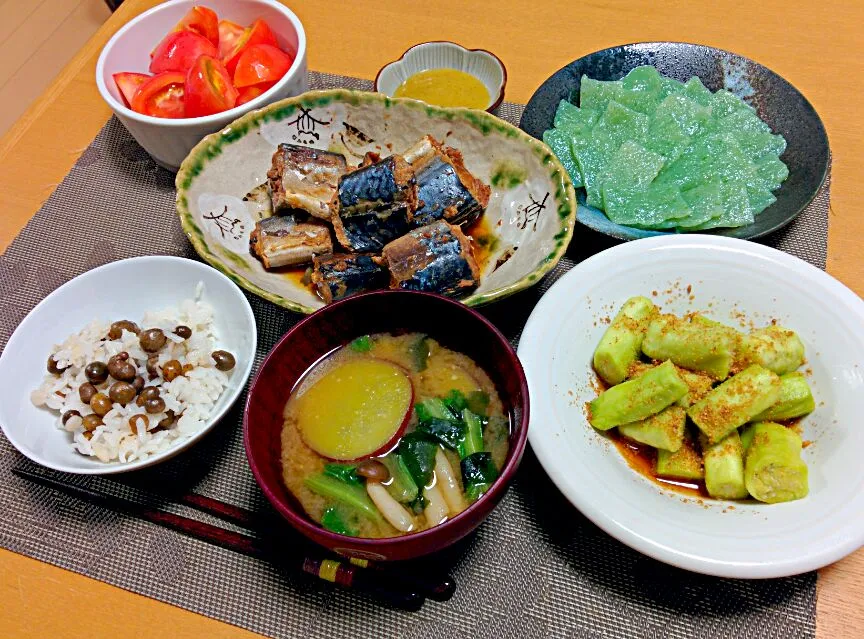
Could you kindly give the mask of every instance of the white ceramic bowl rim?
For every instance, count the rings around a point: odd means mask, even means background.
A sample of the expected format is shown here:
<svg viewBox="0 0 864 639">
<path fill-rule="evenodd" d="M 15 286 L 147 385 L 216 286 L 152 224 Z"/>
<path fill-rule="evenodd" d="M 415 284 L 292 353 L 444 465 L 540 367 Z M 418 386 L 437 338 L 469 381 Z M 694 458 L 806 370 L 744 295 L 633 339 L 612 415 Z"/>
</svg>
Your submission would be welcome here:
<svg viewBox="0 0 864 639">
<path fill-rule="evenodd" d="M 21 453 L 31 460 L 43 466 L 59 471 L 87 475 L 104 475 L 121 473 L 154 465 L 183 451 L 195 443 L 211 430 L 233 406 L 245 388 L 254 363 L 257 340 L 257 324 L 249 302 L 238 287 L 228 277 L 203 263 L 186 258 L 154 255 L 129 258 L 108 263 L 81 274 L 57 288 L 37 304 L 19 324 L 0 356 L 1 363 L 20 330 L 38 319 L 42 308 L 50 303 L 51 298 L 63 295 L 65 289 L 82 278 L 101 275 L 139 263 L 150 264 L 157 262 L 173 263 L 179 268 L 191 268 L 223 281 L 237 292 L 238 304 L 242 299 L 242 307 L 251 331 L 251 352 L 247 354 L 245 368 L 234 371 L 239 382 L 234 389 L 225 389 L 226 398 L 220 398 L 223 407 L 212 414 L 203 427 L 189 437 L 164 450 L 141 459 L 126 463 L 114 461 L 106 463 L 96 462 L 89 468 L 71 467 L 45 459 L 20 443 L 12 426 L 0 420 L 0 429 L 12 445 Z M 51 426 L 52 433 L 62 437 L 64 432 Z M 32 389 L 23 389 L 28 398 Z M 238 354 L 237 360 L 242 361 Z"/>
<path fill-rule="evenodd" d="M 727 258 L 735 260 L 748 254 L 783 269 L 803 289 L 821 291 L 823 304 L 836 303 L 836 307 L 851 315 L 848 324 L 859 322 L 864 326 L 864 303 L 855 293 L 823 271 L 793 256 L 772 248 L 738 239 L 701 235 L 646 238 L 617 246 L 584 260 L 550 288 L 534 309 L 523 332 L 519 350 L 533 397 L 532 424 L 529 429 L 529 441 L 541 464 L 560 491 L 591 521 L 613 537 L 648 556 L 684 569 L 722 577 L 751 578 L 783 577 L 817 569 L 844 557 L 864 545 L 864 519 L 854 514 L 863 512 L 864 495 L 854 496 L 854 504 L 844 502 L 845 510 L 836 513 L 835 523 L 823 540 L 792 544 L 784 537 L 778 556 L 765 561 L 748 556 L 738 561 L 712 556 L 713 549 L 704 545 L 697 552 L 690 546 L 678 547 L 674 539 L 657 536 L 676 516 L 671 510 L 659 529 L 643 517 L 635 523 L 646 508 L 635 505 L 623 495 L 613 503 L 601 502 L 583 474 L 573 477 L 565 463 L 596 466 L 592 472 L 603 470 L 591 455 L 564 460 L 562 438 L 571 439 L 562 426 L 554 425 L 562 421 L 551 387 L 546 389 L 548 397 L 539 398 L 532 384 L 543 384 L 547 377 L 537 380 L 538 367 L 554 367 L 552 362 L 540 361 L 551 347 L 542 340 L 558 329 L 572 336 L 583 335 L 580 320 L 591 322 L 588 318 L 563 319 L 564 309 L 558 308 L 563 292 L 572 297 L 574 285 L 579 287 L 580 295 L 595 284 L 581 284 L 610 271 L 610 262 L 626 264 L 628 257 L 661 249 L 694 249 L 703 252 L 724 252 Z M 844 486 L 831 485 L 835 503 L 843 494 Z M 858 478 L 851 478 L 847 492 L 862 482 L 860 472 Z M 612 446 L 596 455 L 619 456 Z M 701 542 L 707 536 L 699 519 L 698 537 Z M 587 427 L 582 416 L 572 428 Z M 648 482 L 628 467 L 636 481 Z M 573 448 L 586 445 L 581 439 L 573 441 Z M 703 511 L 699 504 L 689 504 L 688 508 Z M 764 506 L 783 509 L 789 503 Z M 854 424 L 849 423 L 844 428 L 853 433 Z M 575 401 L 580 401 L 582 391 L 577 390 Z M 804 520 L 799 524 L 802 532 L 808 523 Z M 572 354 L 562 352 L 562 361 Z M 785 534 L 799 534 L 795 528 Z M 603 314 L 611 311 L 604 305 Z M 811 492 L 809 499 L 819 497 Z M 676 495 L 666 490 L 667 497 Z"/>
<path fill-rule="evenodd" d="M 225 111 L 210 115 L 190 118 L 161 118 L 138 113 L 126 106 L 122 101 L 116 99 L 105 84 L 104 75 L 105 62 L 113 47 L 120 42 L 126 32 L 135 25 L 145 20 L 150 16 L 185 0 L 169 0 L 142 13 L 123 25 L 104 46 L 97 62 L 96 71 L 96 80 L 98 89 L 103 98 L 112 108 L 129 118 L 143 123 L 158 124 L 168 127 L 177 127 L 187 125 L 191 122 L 203 125 L 220 122 L 226 118 L 233 119 L 247 112 L 258 108 L 267 104 L 269 98 L 294 77 L 301 66 L 306 50 L 306 38 L 305 31 L 298 17 L 288 8 L 276 0 L 254 0 L 254 2 L 268 5 L 278 10 L 288 18 L 296 32 L 298 41 L 297 51 L 293 63 L 287 72 L 275 85 L 259 96 L 248 102 Z M 189 5 L 200 4 L 196 2 Z"/>
</svg>

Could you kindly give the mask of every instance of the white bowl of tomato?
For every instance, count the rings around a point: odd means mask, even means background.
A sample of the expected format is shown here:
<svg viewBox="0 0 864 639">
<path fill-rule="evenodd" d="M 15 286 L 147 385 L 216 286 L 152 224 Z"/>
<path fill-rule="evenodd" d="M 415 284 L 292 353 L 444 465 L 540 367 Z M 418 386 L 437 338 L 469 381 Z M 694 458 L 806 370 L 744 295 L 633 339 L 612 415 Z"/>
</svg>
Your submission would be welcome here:
<svg viewBox="0 0 864 639">
<path fill-rule="evenodd" d="M 188 0 L 172 0 L 146 11 L 122 27 L 105 46 L 97 62 L 96 81 L 101 95 L 139 144 L 163 167 L 175 172 L 191 149 L 205 136 L 221 129 L 241 115 L 275 101 L 304 93 L 308 88 L 305 30 L 296 15 L 276 0 L 208 0 L 203 4 Z"/>
</svg>

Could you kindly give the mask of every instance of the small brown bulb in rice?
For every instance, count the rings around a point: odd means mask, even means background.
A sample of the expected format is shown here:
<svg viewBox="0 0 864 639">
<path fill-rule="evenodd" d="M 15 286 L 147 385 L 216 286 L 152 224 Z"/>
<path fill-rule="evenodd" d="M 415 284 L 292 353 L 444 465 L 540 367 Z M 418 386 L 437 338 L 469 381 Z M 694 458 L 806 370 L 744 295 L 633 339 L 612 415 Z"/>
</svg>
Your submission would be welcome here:
<svg viewBox="0 0 864 639">
<path fill-rule="evenodd" d="M 149 356 L 146 363 L 146 370 L 151 380 L 159 376 L 158 356 Z"/>
<path fill-rule="evenodd" d="M 154 414 L 159 413 L 164 411 L 166 407 L 165 401 L 160 397 L 156 397 L 152 398 L 145 401 L 144 406 L 147 413 Z"/>
<path fill-rule="evenodd" d="M 143 330 L 139 335 L 139 342 L 141 347 L 145 352 L 152 353 L 158 352 L 160 350 L 164 347 L 167 341 L 167 337 L 161 329 L 155 328 Z"/>
<path fill-rule="evenodd" d="M 103 362 L 99 361 L 94 361 L 87 364 L 85 368 L 85 376 L 87 377 L 88 381 L 95 385 L 101 384 L 107 380 L 109 374 L 107 365 Z"/>
<path fill-rule="evenodd" d="M 103 393 L 98 392 L 90 399 L 90 407 L 92 411 L 101 417 L 107 414 L 113 408 L 113 403 L 109 397 Z"/>
<path fill-rule="evenodd" d="M 135 399 L 136 393 L 135 389 L 132 384 L 124 381 L 117 381 L 109 387 L 108 395 L 113 402 L 119 403 L 124 406 Z"/>
<path fill-rule="evenodd" d="M 128 423 L 133 434 L 137 435 L 147 430 L 149 423 L 149 417 L 146 415 L 137 414 L 129 418 Z"/>
<path fill-rule="evenodd" d="M 211 356 L 215 363 L 216 368 L 221 371 L 227 371 L 233 369 L 236 363 L 234 356 L 229 352 L 222 350 L 217 350 L 212 353 Z"/>
<path fill-rule="evenodd" d="M 175 359 L 165 362 L 162 366 L 162 376 L 166 382 L 170 382 L 183 374 L 183 368 L 179 361 Z"/>
<path fill-rule="evenodd" d="M 137 324 L 129 320 L 122 320 L 112 323 L 108 333 L 108 339 L 115 340 L 122 338 L 122 332 L 125 330 L 137 335 L 140 333 L 140 329 Z"/>
<path fill-rule="evenodd" d="M 110 376 L 119 381 L 130 382 L 136 377 L 137 373 L 135 366 L 129 362 L 129 355 L 125 351 L 111 357 L 108 362 L 107 369 Z"/>
<path fill-rule="evenodd" d="M 47 370 L 50 374 L 59 376 L 64 371 L 69 367 L 60 367 L 58 362 L 52 354 L 47 361 Z"/>
<path fill-rule="evenodd" d="M 136 405 L 140 407 L 144 406 L 146 401 L 156 398 L 160 397 L 160 389 L 154 386 L 146 387 L 141 391 L 136 400 Z"/>
<path fill-rule="evenodd" d="M 80 385 L 78 390 L 80 399 L 84 404 L 89 404 L 92 398 L 98 391 L 94 384 L 88 382 L 83 383 L 85 384 Z"/>
<path fill-rule="evenodd" d="M 81 417 L 80 412 L 76 410 L 68 410 L 63 413 L 61 420 L 63 425 L 65 426 L 69 420 L 73 417 Z"/>
<path fill-rule="evenodd" d="M 185 340 L 189 339 L 192 335 L 192 329 L 185 325 L 178 325 L 173 332 L 176 335 Z"/>
<path fill-rule="evenodd" d="M 101 416 L 94 414 L 90 414 L 83 417 L 82 422 L 85 431 L 92 431 L 104 423 Z"/>
</svg>

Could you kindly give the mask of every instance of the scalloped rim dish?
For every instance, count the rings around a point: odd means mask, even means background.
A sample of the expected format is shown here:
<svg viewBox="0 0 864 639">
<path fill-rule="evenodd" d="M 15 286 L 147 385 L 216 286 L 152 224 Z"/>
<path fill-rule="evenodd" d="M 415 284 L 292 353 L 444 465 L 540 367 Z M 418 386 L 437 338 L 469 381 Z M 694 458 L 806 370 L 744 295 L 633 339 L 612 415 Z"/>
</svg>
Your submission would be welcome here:
<svg viewBox="0 0 864 639">
<path fill-rule="evenodd" d="M 176 206 L 183 229 L 198 254 L 211 265 L 240 286 L 271 302 L 297 312 L 312 313 L 321 305 L 312 306 L 290 299 L 252 282 L 232 267 L 231 263 L 245 259 L 236 254 L 227 259 L 216 254 L 192 213 L 188 195 L 190 188 L 211 160 L 225 153 L 232 145 L 254 130 L 260 134 L 262 125 L 278 123 L 299 111 L 309 113 L 312 109 L 341 104 L 359 106 L 379 104 L 385 109 L 407 110 L 432 121 L 456 122 L 474 129 L 484 137 L 495 134 L 524 144 L 539 164 L 537 171 L 543 171 L 542 178 L 551 184 L 549 214 L 555 217 L 546 233 L 554 232 L 544 240 L 551 248 L 535 247 L 549 252 L 536 258 L 536 267 L 516 278 L 487 291 L 477 292 L 460 300 L 471 307 L 487 304 L 532 286 L 556 265 L 565 252 L 573 235 L 576 213 L 576 196 L 566 171 L 548 147 L 517 128 L 484 111 L 461 108 L 440 108 L 410 99 L 391 98 L 376 93 L 337 89 L 308 92 L 300 96 L 280 101 L 242 116 L 220 131 L 206 137 L 190 152 L 176 176 Z M 530 240 L 523 245 L 530 246 Z"/>
<path fill-rule="evenodd" d="M 476 73 L 470 72 L 481 81 L 488 90 L 493 86 L 494 90 L 489 90 L 491 103 L 485 110 L 492 113 L 503 102 L 508 76 L 506 67 L 501 59 L 492 52 L 486 49 L 478 48 L 470 49 L 452 41 L 442 40 L 435 40 L 416 44 L 408 49 L 398 58 L 386 64 L 379 69 L 374 80 L 374 91 L 383 93 L 391 97 L 395 87 L 389 91 L 381 91 L 380 82 L 382 74 L 402 66 L 411 66 L 411 53 L 424 48 L 447 48 L 460 50 L 465 58 L 479 54 L 491 59 L 500 67 L 501 75 L 500 82 L 490 78 L 488 83 Z M 405 77 L 427 69 L 418 67 L 407 73 Z"/>
</svg>

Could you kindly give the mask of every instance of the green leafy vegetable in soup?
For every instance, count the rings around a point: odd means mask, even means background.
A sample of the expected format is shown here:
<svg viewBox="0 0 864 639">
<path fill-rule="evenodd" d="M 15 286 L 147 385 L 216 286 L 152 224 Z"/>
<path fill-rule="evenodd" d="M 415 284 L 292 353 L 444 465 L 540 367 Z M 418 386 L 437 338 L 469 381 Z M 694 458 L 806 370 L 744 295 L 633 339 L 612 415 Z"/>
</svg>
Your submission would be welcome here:
<svg viewBox="0 0 864 639">
<path fill-rule="evenodd" d="M 469 357 L 446 348 L 425 334 L 388 335 L 378 334 L 359 337 L 311 368 L 286 402 L 282 435 L 283 481 L 311 518 L 328 530 L 344 535 L 377 538 L 412 533 L 447 521 L 484 495 L 497 478 L 509 451 L 509 421 L 491 379 Z"/>
</svg>

